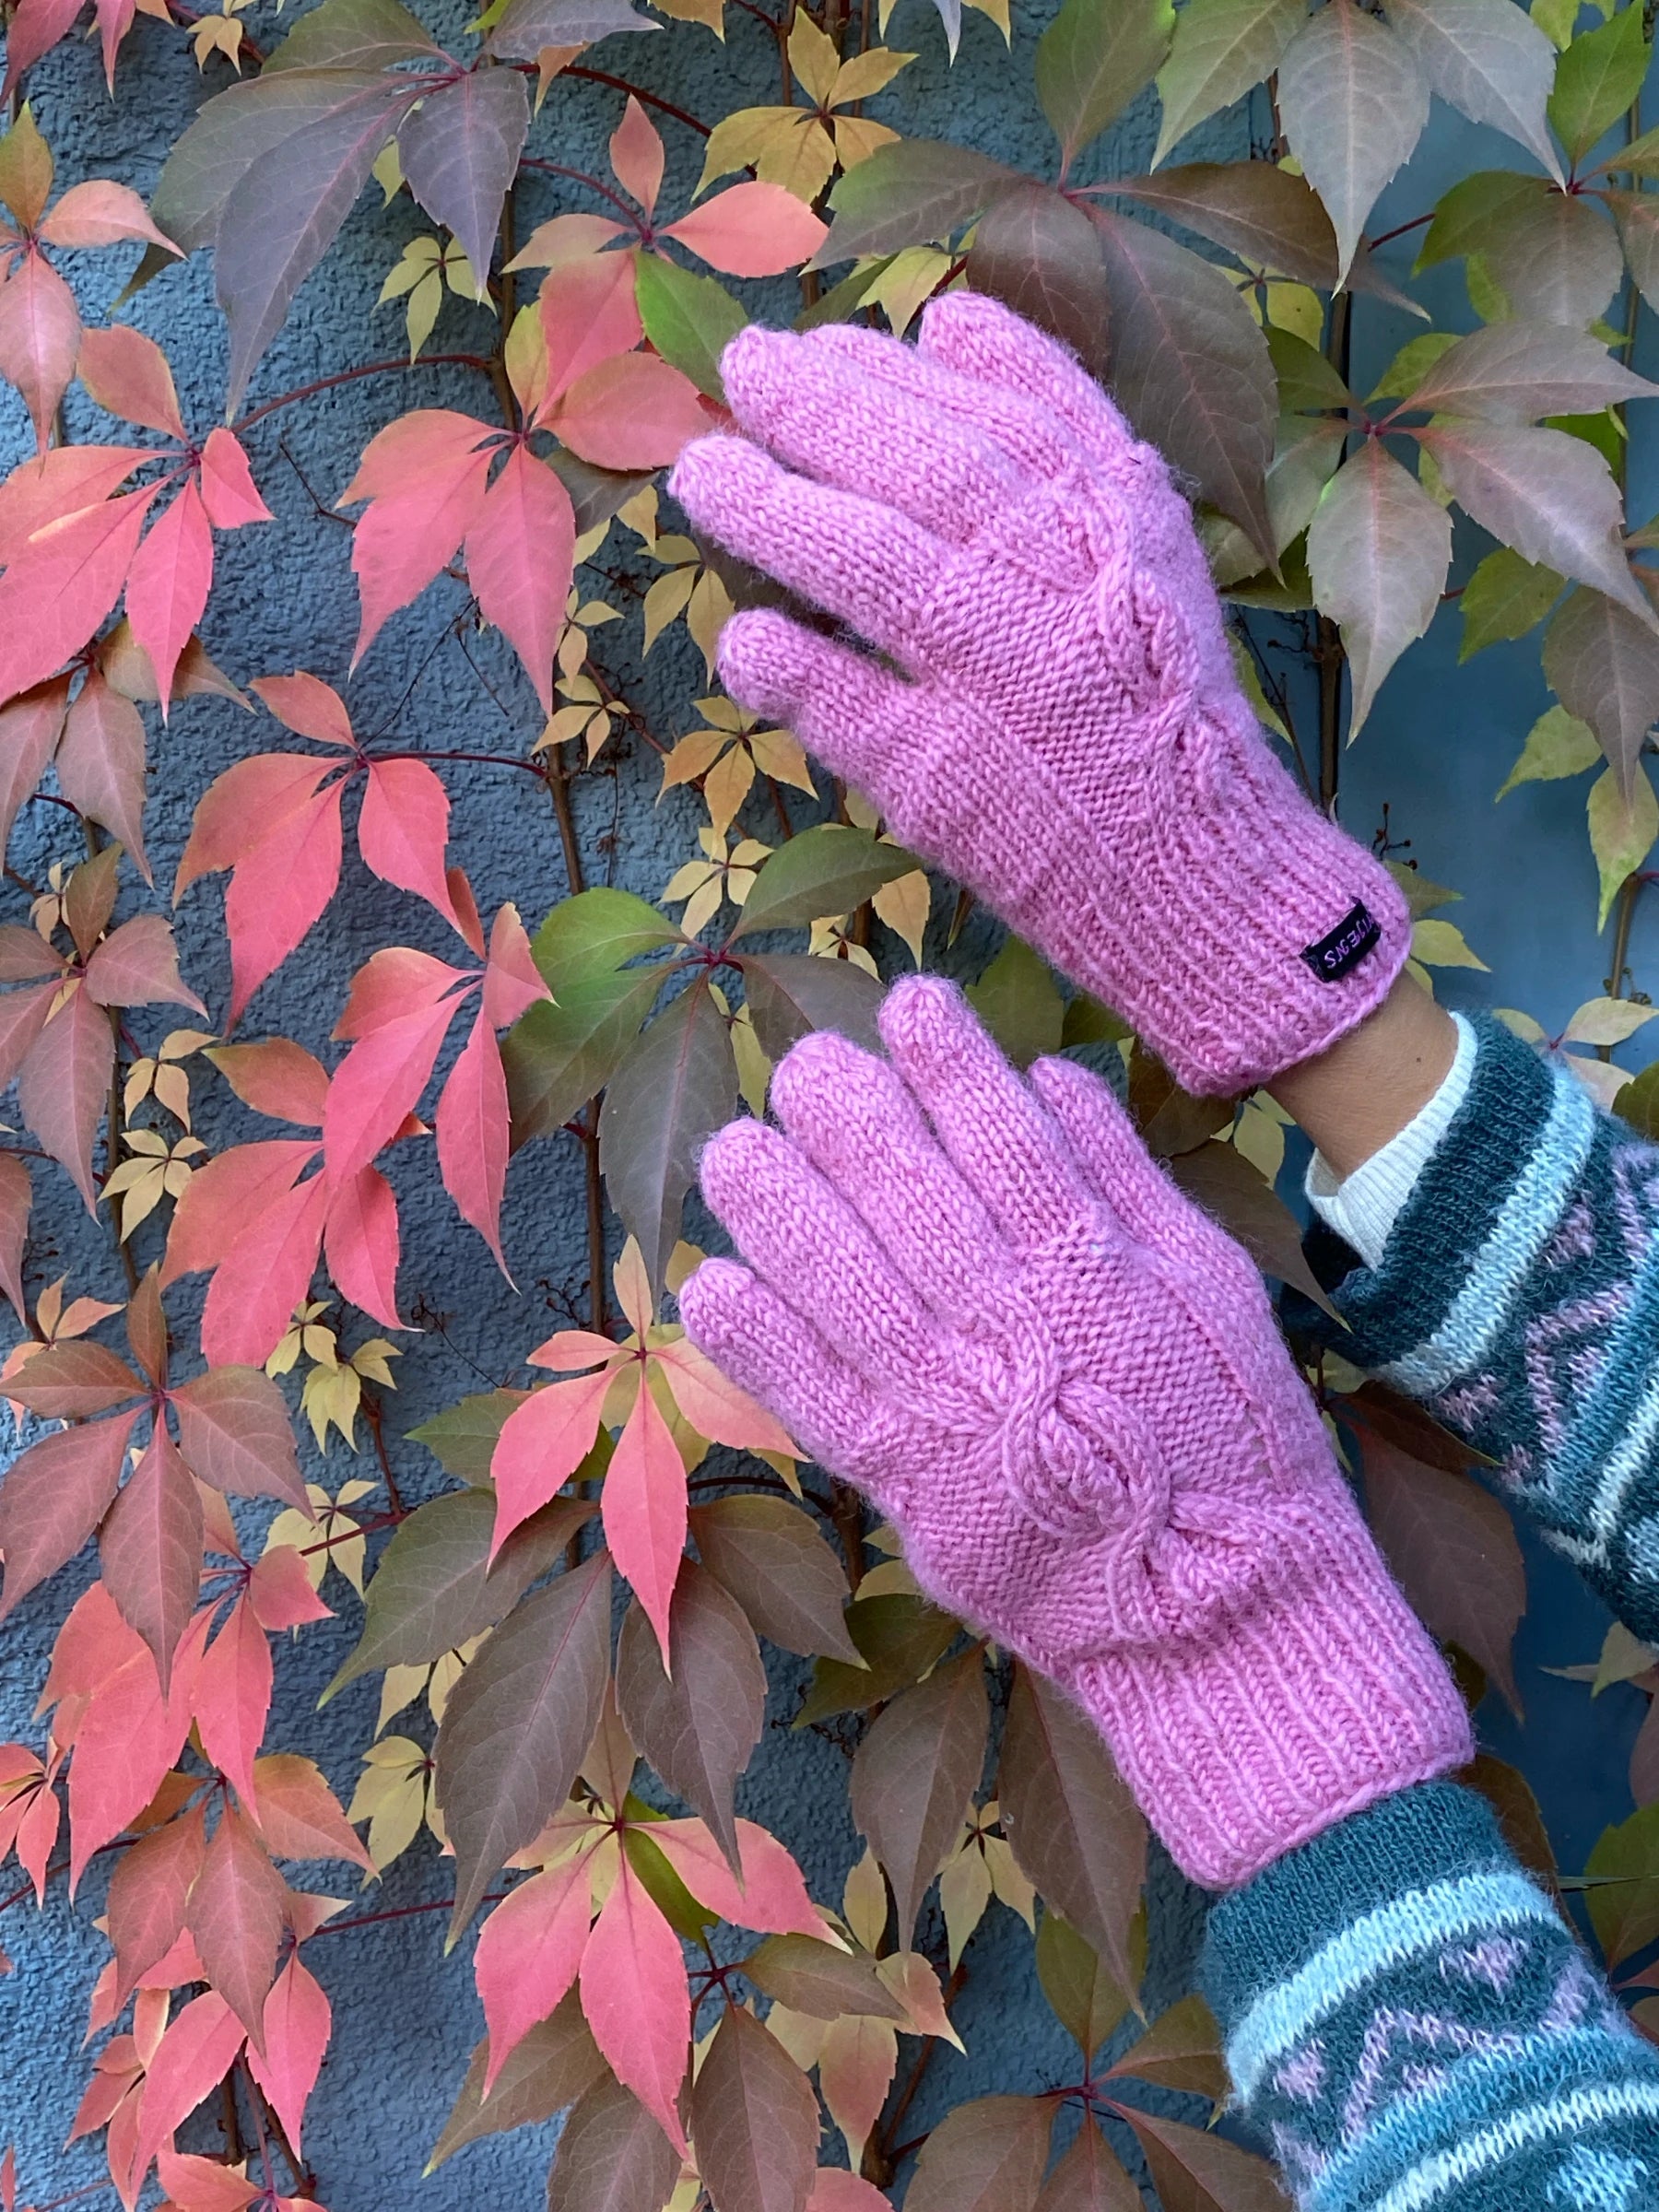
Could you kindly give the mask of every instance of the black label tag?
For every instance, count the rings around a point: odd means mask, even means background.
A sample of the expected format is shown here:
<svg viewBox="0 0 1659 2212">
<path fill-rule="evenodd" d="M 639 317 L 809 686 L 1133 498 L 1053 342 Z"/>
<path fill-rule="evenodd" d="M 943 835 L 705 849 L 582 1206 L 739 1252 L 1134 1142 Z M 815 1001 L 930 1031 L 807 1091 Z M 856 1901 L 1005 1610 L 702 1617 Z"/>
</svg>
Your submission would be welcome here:
<svg viewBox="0 0 1659 2212">
<path fill-rule="evenodd" d="M 1366 959 L 1381 940 L 1381 925 L 1362 902 L 1357 902 L 1329 935 L 1304 949 L 1300 956 L 1321 981 L 1332 982 L 1341 980 Z"/>
</svg>

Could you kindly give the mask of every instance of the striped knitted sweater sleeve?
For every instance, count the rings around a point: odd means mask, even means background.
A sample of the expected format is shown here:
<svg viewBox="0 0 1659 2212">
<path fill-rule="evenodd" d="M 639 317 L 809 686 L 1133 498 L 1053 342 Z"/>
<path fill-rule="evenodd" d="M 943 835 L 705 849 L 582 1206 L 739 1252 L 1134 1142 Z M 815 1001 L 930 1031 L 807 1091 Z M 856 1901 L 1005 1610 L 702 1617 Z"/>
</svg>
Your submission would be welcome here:
<svg viewBox="0 0 1659 2212">
<path fill-rule="evenodd" d="M 1659 2053 L 1630 2029 L 1548 1898 L 1512 1858 L 1486 1801 L 1453 1784 L 1436 1782 L 1387 1797 L 1282 1858 L 1211 1911 L 1199 1981 L 1218 2019 L 1238 2105 L 1276 2156 L 1301 2212 L 1654 2212 L 1659 2206 Z"/>
<path fill-rule="evenodd" d="M 1492 1019 L 1477 1019 L 1474 1070 L 1461 1105 L 1397 1215 L 1378 1264 L 1340 1276 L 1347 1247 L 1317 1229 L 1308 1248 L 1352 1333 L 1332 1340 L 1346 1356 L 1418 1400 L 1498 1463 L 1497 1479 L 1583 1571 L 1635 1634 L 1659 1642 L 1659 1149 L 1594 1106 L 1576 1078 Z"/>
</svg>

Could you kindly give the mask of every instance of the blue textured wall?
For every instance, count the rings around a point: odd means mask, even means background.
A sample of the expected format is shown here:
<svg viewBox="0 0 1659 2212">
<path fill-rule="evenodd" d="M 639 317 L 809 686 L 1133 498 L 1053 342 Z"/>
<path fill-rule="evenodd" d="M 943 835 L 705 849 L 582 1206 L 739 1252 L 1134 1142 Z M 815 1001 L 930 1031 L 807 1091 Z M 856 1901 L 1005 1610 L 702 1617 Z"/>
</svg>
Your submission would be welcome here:
<svg viewBox="0 0 1659 2212">
<path fill-rule="evenodd" d="M 1533 647 L 1500 650 L 1458 671 L 1455 623 L 1443 619 L 1384 693 L 1347 773 L 1347 818 L 1368 831 L 1383 801 L 1427 874 L 1466 893 L 1457 917 L 1495 972 L 1450 979 L 1455 1002 L 1520 1004 L 1556 1028 L 1604 974 L 1579 788 L 1540 787 L 1489 804 L 1545 695 Z M 206 641 L 238 680 L 302 665 L 344 687 L 360 731 L 432 748 L 521 752 L 540 721 L 527 685 L 497 640 L 445 632 L 461 595 L 442 583 L 386 628 L 355 682 L 344 683 L 357 618 L 347 532 L 313 512 L 337 496 L 366 438 L 406 406 L 477 401 L 465 374 L 422 370 L 350 386 L 273 418 L 252 435 L 256 475 L 278 522 L 224 539 Z M 465 1952 L 442 1959 L 441 1915 L 418 1913 L 317 1941 L 307 1954 L 335 2004 L 335 2039 L 307 2125 L 306 2146 L 332 2212 L 407 2202 L 430 2212 L 539 2205 L 549 2129 L 478 2144 L 424 2183 L 419 2172 L 481 2027 Z M 579 1161 L 563 1140 L 527 1150 L 510 1172 L 507 1244 L 523 1296 L 511 1293 L 440 1190 L 429 1147 L 403 1147 L 393 1166 L 404 1216 L 404 1311 L 421 1300 L 446 1317 L 446 1338 L 411 1347 L 390 1422 L 399 1483 L 415 1499 L 443 1486 L 435 1465 L 401 1432 L 467 1391 L 507 1379 L 583 1277 Z M 15 2136 L 27 2194 L 53 2198 L 103 2172 L 98 2144 L 59 2149 L 80 2076 L 85 1995 L 103 1958 L 100 1882 L 90 1877 L 72 1910 L 56 1885 L 42 1920 L 17 1910 L 1 1931 L 16 1968 L 0 1985 L 0 2140 Z M 1528 1768 L 1568 1866 L 1629 1803 L 1622 1775 L 1642 1701 L 1623 1688 L 1598 1700 L 1539 1671 L 1594 1653 L 1605 1618 L 1560 1564 L 1536 1557 L 1520 1654 L 1528 1727 L 1494 1722 L 1491 1740 Z M 204 92 L 181 39 L 141 18 L 125 51 L 118 102 L 106 101 L 92 47 L 60 52 L 36 73 L 31 94 L 65 180 L 113 172 L 146 188 Z M 908 135 L 950 135 L 1028 165 L 1050 144 L 1029 95 L 1030 50 L 1049 7 L 1018 6 L 1012 64 L 985 18 L 971 14 L 954 73 L 926 0 L 900 0 L 890 39 L 923 54 L 876 108 Z M 372 306 L 382 276 L 419 221 L 406 197 L 386 211 L 368 194 L 260 370 L 251 402 L 402 347 L 401 311 Z M 991 2088 L 1034 2088 L 1063 2077 L 1068 2049 L 1031 1986 L 1024 1933 L 994 1907 L 971 1955 L 971 1977 L 957 2015 L 969 2055 L 936 2064 L 915 2117 Z M 349 971 L 385 942 L 452 947 L 427 908 L 365 879 L 348 843 L 344 887 L 324 928 L 256 999 L 243 1033 L 288 1032 L 322 1051 Z M 454 856 L 469 870 L 484 912 L 512 898 L 532 924 L 568 888 L 545 795 L 512 770 L 451 770 Z M 787 1732 L 794 1683 L 777 1667 L 773 1715 L 742 1798 L 796 1850 L 815 1893 L 833 1900 L 853 1851 L 841 1755 L 818 1736 Z M 691 845 L 697 811 L 683 794 L 657 807 L 654 761 L 633 754 L 578 786 L 582 846 L 616 881 L 653 897 Z M 311 1708 L 357 1632 L 357 1604 L 332 1577 L 340 1619 L 280 1655 L 273 1743 L 318 1755 L 346 1796 L 373 1726 L 379 1679 L 357 1683 L 318 1719 Z M 245 752 L 283 743 L 275 724 L 218 701 L 194 701 L 153 735 L 149 843 L 160 886 L 170 885 L 194 798 L 211 775 Z M 771 40 L 735 9 L 727 52 L 695 29 L 612 41 L 599 59 L 712 114 L 731 107 L 734 69 L 753 101 L 776 98 Z M 223 333 L 201 259 L 156 281 L 130 311 L 169 349 L 194 427 L 208 429 L 223 382 Z M 122 1295 L 105 1233 L 78 1214 L 65 1177 L 40 1171 L 31 1286 L 69 1268 L 74 1290 Z M 637 667 L 637 616 L 601 648 L 666 736 L 687 727 L 701 673 L 681 632 Z M 23 1734 L 74 1571 L 27 1604 L 0 1641 L 0 1735 Z M 1511 161 L 1512 150 L 1444 119 L 1384 206 L 1394 220 L 1421 211 L 1453 171 Z M 595 169 L 618 109 L 615 94 L 569 81 L 555 88 L 535 147 Z M 218 882 L 193 889 L 180 921 L 184 971 L 221 1020 L 229 994 Z M 371 1912 L 444 1896 L 448 1875 L 425 1839 L 362 1901 Z M 75 856 L 58 807 L 27 808 L 10 857 L 28 878 Z M 1196 1924 L 1176 1884 L 1159 1886 L 1158 1997 L 1178 1986 Z M 267 1131 L 210 1080 L 198 1085 L 201 1131 L 213 1146 Z M 1145 165 L 1155 119 L 1145 102 L 1098 157 L 1100 174 Z M 1359 387 L 1410 329 L 1360 303 Z M 701 157 L 692 135 L 668 123 L 668 206 L 684 205 Z M 82 256 L 89 312 L 112 298 L 130 255 Z M 450 301 L 434 346 L 484 345 L 482 313 Z M 24 452 L 22 407 L 0 389 L 0 465 Z M 1651 978 L 1659 920 L 1649 912 L 1632 947 L 1638 978 Z M 333 1488 L 356 1469 L 338 1441 L 309 1472 Z M 68 403 L 72 436 L 111 434 L 77 390 Z M 951 962 L 971 974 L 992 942 L 977 924 Z M 284 28 L 272 6 L 246 18 L 265 43 Z M 1455 272 L 1440 319 L 1465 319 Z M 524 224 L 564 203 L 528 193 Z M 1641 443 L 1635 481 L 1653 483 L 1651 443 Z M 136 1018 L 146 1038 L 173 1025 L 161 1013 Z M 347 1879 L 334 1866 L 316 1880 L 344 1895 Z M 20 918 L 24 894 L 8 887 L 5 912 Z"/>
</svg>

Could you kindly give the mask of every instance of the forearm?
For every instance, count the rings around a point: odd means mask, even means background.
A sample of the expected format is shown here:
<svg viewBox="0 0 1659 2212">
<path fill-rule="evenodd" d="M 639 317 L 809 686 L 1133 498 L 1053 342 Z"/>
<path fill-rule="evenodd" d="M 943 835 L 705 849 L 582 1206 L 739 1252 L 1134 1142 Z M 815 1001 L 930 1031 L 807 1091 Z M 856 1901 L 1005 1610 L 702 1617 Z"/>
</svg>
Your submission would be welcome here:
<svg viewBox="0 0 1659 2212">
<path fill-rule="evenodd" d="M 1433 1783 L 1386 1799 L 1288 1854 L 1213 1909 L 1199 1978 L 1218 2021 L 1240 2110 L 1274 2152 L 1303 2212 L 1636 2212 L 1656 2202 L 1659 2056 L 1634 2033 L 1547 1898 L 1514 1862 L 1484 1800 L 1453 1785 Z"/>
<path fill-rule="evenodd" d="M 1453 1064 L 1458 1035 L 1451 1016 L 1406 974 L 1401 975 L 1378 1010 L 1328 1051 L 1280 1074 L 1268 1087 L 1277 1101 L 1304 1130 L 1338 1177 L 1349 1174 L 1395 1136 L 1435 1094 Z"/>
</svg>

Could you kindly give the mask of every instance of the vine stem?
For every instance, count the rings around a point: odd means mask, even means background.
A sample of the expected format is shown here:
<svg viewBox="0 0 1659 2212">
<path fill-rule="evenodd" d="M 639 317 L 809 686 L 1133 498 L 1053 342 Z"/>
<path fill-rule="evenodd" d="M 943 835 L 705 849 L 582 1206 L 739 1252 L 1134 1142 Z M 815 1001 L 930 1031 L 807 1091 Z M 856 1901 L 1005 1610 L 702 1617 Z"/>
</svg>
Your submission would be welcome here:
<svg viewBox="0 0 1659 2212">
<path fill-rule="evenodd" d="M 468 353 L 425 354 L 412 360 L 403 357 L 386 359 L 335 372 L 279 394 L 257 407 L 233 426 L 241 435 L 277 411 L 328 391 L 373 375 L 449 366 L 464 367 L 493 378 L 495 366 L 488 357 Z"/>
</svg>

